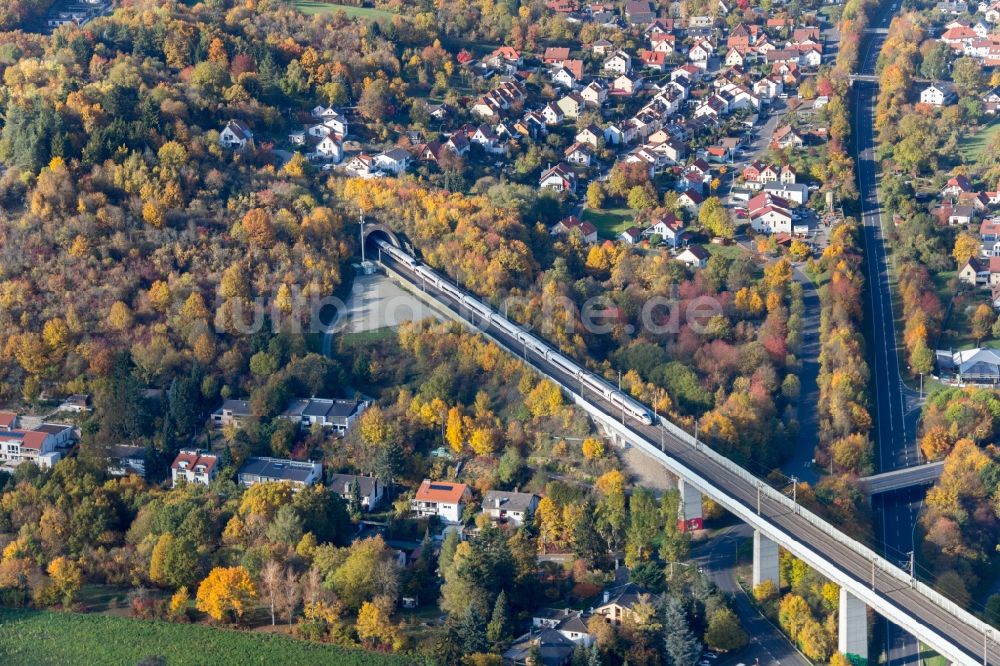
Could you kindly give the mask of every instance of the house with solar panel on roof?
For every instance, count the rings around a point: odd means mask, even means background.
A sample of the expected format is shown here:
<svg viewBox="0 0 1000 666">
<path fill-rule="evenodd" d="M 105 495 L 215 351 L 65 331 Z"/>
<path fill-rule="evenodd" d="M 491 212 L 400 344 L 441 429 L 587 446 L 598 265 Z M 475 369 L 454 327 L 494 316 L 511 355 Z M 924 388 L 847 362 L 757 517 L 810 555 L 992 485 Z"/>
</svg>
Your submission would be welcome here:
<svg viewBox="0 0 1000 666">
<path fill-rule="evenodd" d="M 449 523 L 460 523 L 463 515 L 465 506 L 473 498 L 470 489 L 464 484 L 424 479 L 411 502 L 411 510 L 419 517 L 426 517 L 437 516 L 443 521 Z"/>
<path fill-rule="evenodd" d="M 323 472 L 322 465 L 317 462 L 288 460 L 268 457 L 252 457 L 247 459 L 238 471 L 237 480 L 240 486 L 248 488 L 259 483 L 272 482 L 285 482 L 290 483 L 294 492 L 313 485 L 322 480 Z"/>
</svg>

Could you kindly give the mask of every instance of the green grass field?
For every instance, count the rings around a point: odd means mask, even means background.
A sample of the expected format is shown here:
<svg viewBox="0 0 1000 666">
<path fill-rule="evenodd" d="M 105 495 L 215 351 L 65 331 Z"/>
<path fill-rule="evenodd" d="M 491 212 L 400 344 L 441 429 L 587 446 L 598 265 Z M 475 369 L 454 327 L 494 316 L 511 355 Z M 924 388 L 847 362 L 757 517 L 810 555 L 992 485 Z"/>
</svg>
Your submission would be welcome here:
<svg viewBox="0 0 1000 666">
<path fill-rule="evenodd" d="M 703 247 L 707 250 L 710 255 L 719 255 L 728 259 L 734 259 L 749 252 L 744 247 L 735 244 L 731 245 L 725 245 L 709 243 L 704 243 Z"/>
<path fill-rule="evenodd" d="M 582 214 L 581 220 L 591 222 L 598 230 L 600 238 L 616 239 L 621 232 L 634 224 L 634 212 L 627 208 L 599 210 L 585 209 Z"/>
<path fill-rule="evenodd" d="M 320 2 L 312 0 L 296 0 L 295 5 L 297 9 L 305 14 L 310 15 L 325 13 L 332 13 L 339 10 L 343 10 L 349 17 L 356 18 L 363 20 L 372 21 L 391 18 L 394 14 L 388 11 L 378 9 Z"/>
<path fill-rule="evenodd" d="M 171 666 L 187 664 L 212 664 L 241 666 L 251 664 L 279 664 L 288 665 L 337 664 L 341 666 L 399 666 L 422 662 L 417 659 L 307 642 L 280 635 L 217 629 L 204 626 L 145 621 L 98 615 L 25 610 L 0 609 L 0 663 L 10 666 L 133 665 L 146 657 L 161 656 Z"/>
<path fill-rule="evenodd" d="M 1000 120 L 995 120 L 985 125 L 977 132 L 963 136 L 959 142 L 959 151 L 965 163 L 972 164 L 977 162 L 982 152 L 989 144 L 994 134 L 1000 127 Z"/>
</svg>

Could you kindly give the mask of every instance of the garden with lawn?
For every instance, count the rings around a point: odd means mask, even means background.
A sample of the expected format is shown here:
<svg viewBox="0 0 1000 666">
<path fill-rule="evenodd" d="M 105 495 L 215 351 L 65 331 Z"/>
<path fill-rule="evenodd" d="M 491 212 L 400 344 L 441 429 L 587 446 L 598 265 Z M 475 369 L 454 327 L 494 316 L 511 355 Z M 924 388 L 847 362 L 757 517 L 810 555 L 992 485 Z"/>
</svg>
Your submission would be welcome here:
<svg viewBox="0 0 1000 666">
<path fill-rule="evenodd" d="M 311 15 L 325 13 L 331 13 L 342 10 L 350 17 L 365 20 L 372 21 L 391 18 L 394 14 L 389 11 L 373 8 L 321 2 L 313 0 L 296 0 L 295 7 L 304 14 Z"/>
<path fill-rule="evenodd" d="M 963 135 L 959 140 L 959 151 L 964 162 L 968 164 L 974 164 L 978 161 L 983 150 L 990 144 L 995 133 L 1000 127 L 1000 120 L 995 119 L 980 127 L 976 131 Z"/>
<path fill-rule="evenodd" d="M 589 222 L 596 227 L 601 238 L 614 240 L 625 230 L 634 224 L 634 211 L 627 208 L 598 209 L 586 209 L 582 212 L 581 221 Z"/>
</svg>

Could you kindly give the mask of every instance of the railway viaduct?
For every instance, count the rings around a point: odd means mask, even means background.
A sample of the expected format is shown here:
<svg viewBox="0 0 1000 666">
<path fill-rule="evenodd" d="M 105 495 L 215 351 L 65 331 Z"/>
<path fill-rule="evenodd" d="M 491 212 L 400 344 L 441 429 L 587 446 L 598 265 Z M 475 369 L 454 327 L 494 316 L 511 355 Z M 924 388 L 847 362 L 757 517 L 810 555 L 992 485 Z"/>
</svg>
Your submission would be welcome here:
<svg viewBox="0 0 1000 666">
<path fill-rule="evenodd" d="M 462 300 L 436 287 L 433 281 L 446 279 L 438 274 L 431 281 L 391 255 L 395 252 L 378 250 L 378 260 L 388 274 L 440 312 L 473 328 L 557 383 L 579 408 L 587 412 L 620 446 L 636 446 L 678 478 L 682 497 L 680 518 L 688 528 L 700 528 L 702 495 L 708 496 L 754 529 L 753 550 L 753 584 L 778 580 L 778 551 L 782 547 L 840 587 L 838 650 L 868 659 L 868 608 L 906 630 L 954 664 L 1000 666 L 1000 648 L 998 632 L 950 600 L 813 513 L 776 488 L 721 455 L 660 415 L 652 426 L 630 418 L 594 391 L 587 392 L 577 378 L 547 360 L 492 323 L 499 313 L 483 318 L 461 301 L 466 297 L 476 298 L 460 288 Z M 374 237 L 389 240 L 395 249 L 406 245 L 383 229 Z"/>
</svg>

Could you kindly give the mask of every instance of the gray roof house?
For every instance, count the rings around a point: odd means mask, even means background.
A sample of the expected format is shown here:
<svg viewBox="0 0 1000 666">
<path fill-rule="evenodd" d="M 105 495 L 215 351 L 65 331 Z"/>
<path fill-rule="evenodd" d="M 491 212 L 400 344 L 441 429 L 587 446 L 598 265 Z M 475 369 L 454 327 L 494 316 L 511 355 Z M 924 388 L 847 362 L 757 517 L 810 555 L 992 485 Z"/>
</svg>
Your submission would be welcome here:
<svg viewBox="0 0 1000 666">
<path fill-rule="evenodd" d="M 318 425 L 333 429 L 342 434 L 347 432 L 353 422 L 364 410 L 368 406 L 367 402 L 354 399 L 338 399 L 311 398 L 293 400 L 281 416 L 294 421 L 298 421 L 303 429 L 307 429 L 314 425 Z"/>
<path fill-rule="evenodd" d="M 290 482 L 296 491 L 304 487 L 313 485 L 322 479 L 323 471 L 320 463 L 272 458 L 268 457 L 252 457 L 247 459 L 238 471 L 237 478 L 239 485 L 246 487 L 265 482 Z"/>
<path fill-rule="evenodd" d="M 959 385 L 995 385 L 1000 384 L 1000 351 L 989 348 L 976 348 L 954 352 L 950 350 L 936 350 L 936 358 L 938 375 L 942 382 Z"/>
<path fill-rule="evenodd" d="M 572 642 L 589 646 L 594 640 L 588 629 L 587 622 L 589 615 L 585 615 L 583 611 L 570 609 L 540 608 L 532 612 L 532 629 L 554 629 Z"/>
<path fill-rule="evenodd" d="M 485 495 L 482 505 L 482 512 L 490 516 L 491 520 L 509 523 L 518 526 L 523 524 L 529 513 L 533 513 L 537 507 L 539 500 L 537 495 L 512 491 L 489 490 Z"/>
<path fill-rule="evenodd" d="M 640 604 L 647 603 L 656 604 L 657 596 L 645 592 L 633 582 L 628 584 L 604 590 L 602 604 L 593 610 L 594 615 L 603 615 L 609 624 L 620 625 L 625 617 L 630 616 L 634 618 L 635 609 Z"/>
<path fill-rule="evenodd" d="M 353 422 L 368 406 L 369 402 L 352 399 L 306 398 L 292 400 L 280 416 L 298 423 L 302 429 L 308 429 L 314 425 L 330 428 L 341 434 L 345 434 Z M 243 420 L 252 417 L 248 400 L 229 399 L 224 401 L 223 405 L 212 414 L 213 425 L 219 427 L 233 424 L 237 425 Z"/>
<path fill-rule="evenodd" d="M 248 400 L 227 399 L 220 408 L 213 413 L 211 418 L 214 426 L 223 426 L 237 424 L 242 420 L 250 417 L 251 414 Z"/>
<path fill-rule="evenodd" d="M 526 634 L 515 640 L 514 644 L 502 654 L 505 663 L 518 666 L 531 664 L 533 666 L 562 666 L 568 662 L 578 645 L 554 629 L 543 629 L 537 632 Z M 536 663 L 533 658 L 533 653 L 536 649 L 540 664 Z"/>
<path fill-rule="evenodd" d="M 346 474 L 329 474 L 328 479 L 328 487 L 334 492 L 338 494 L 346 501 L 351 500 L 352 486 L 356 481 L 358 485 L 362 506 L 366 511 L 370 511 L 378 505 L 384 495 L 384 485 L 379 482 L 377 478 L 369 476 Z"/>
<path fill-rule="evenodd" d="M 106 471 L 113 476 L 125 476 L 129 474 L 134 474 L 145 479 L 145 468 L 147 452 L 145 446 L 113 445 L 109 447 Z"/>
</svg>

